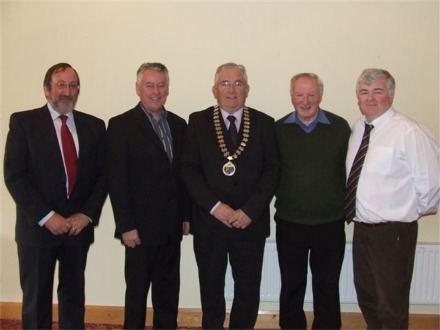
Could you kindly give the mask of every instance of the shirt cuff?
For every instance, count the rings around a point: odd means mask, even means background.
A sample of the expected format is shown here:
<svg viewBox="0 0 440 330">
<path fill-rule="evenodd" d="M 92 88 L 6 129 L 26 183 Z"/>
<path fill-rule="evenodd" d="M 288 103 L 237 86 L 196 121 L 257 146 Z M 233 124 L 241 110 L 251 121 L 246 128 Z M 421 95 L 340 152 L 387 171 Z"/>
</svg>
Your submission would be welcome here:
<svg viewBox="0 0 440 330">
<path fill-rule="evenodd" d="M 41 227 L 45 225 L 45 224 L 54 213 L 55 215 L 55 212 L 54 211 L 50 211 L 52 212 L 48 212 L 50 213 L 48 214 L 42 219 L 37 223 L 41 226 Z"/>
<path fill-rule="evenodd" d="M 213 207 L 210 211 L 210 214 L 213 215 L 214 215 L 214 213 L 216 209 L 221 203 L 219 200 Z"/>
</svg>

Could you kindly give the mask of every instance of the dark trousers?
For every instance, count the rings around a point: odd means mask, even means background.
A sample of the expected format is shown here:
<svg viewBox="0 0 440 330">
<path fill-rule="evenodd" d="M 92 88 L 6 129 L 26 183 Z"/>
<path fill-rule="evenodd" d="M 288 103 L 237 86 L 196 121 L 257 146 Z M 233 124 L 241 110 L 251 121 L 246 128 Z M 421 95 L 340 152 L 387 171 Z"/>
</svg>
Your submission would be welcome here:
<svg viewBox="0 0 440 330">
<path fill-rule="evenodd" d="M 56 262 L 59 262 L 57 291 L 59 308 L 59 329 L 84 329 L 85 299 L 85 279 L 84 274 L 86 266 L 89 245 L 76 245 L 72 246 L 62 245 L 50 248 L 44 247 L 37 247 L 18 244 L 19 269 L 20 273 L 20 282 L 23 293 L 22 318 L 22 329 L 52 329 L 52 304 L 54 277 Z"/>
<path fill-rule="evenodd" d="M 305 313 L 303 307 L 307 281 L 308 263 L 312 273 L 312 281 L 314 316 L 312 329 L 340 329 L 341 323 L 339 292 L 339 279 L 345 251 L 345 241 L 344 220 L 327 224 L 313 225 L 305 225 L 290 223 L 276 218 L 276 238 L 281 278 L 280 309 L 280 328 L 285 329 L 307 329 Z"/>
<path fill-rule="evenodd" d="M 221 237 L 212 237 L 206 238 L 194 237 L 194 249 L 198 268 L 201 297 L 202 313 L 203 311 L 202 325 L 203 329 L 223 329 L 225 317 L 225 302 L 224 291 L 226 270 L 229 257 L 234 283 L 234 298 L 231 310 L 229 329 L 253 329 L 257 318 L 260 299 L 260 288 L 263 256 L 264 252 L 265 238 L 249 239 L 233 239 Z"/>
<path fill-rule="evenodd" d="M 409 303 L 409 296 L 413 270 L 418 229 L 418 222 L 404 223 L 392 223 L 374 226 L 367 225 L 355 222 L 353 241 L 353 256 L 354 280 L 359 306 L 366 321 L 368 329 L 408 329 Z"/>
<path fill-rule="evenodd" d="M 149 291 L 150 283 L 152 288 L 153 324 L 153 329 L 177 329 L 177 324 L 178 306 L 180 283 L 180 242 L 176 244 L 157 246 L 147 246 L 141 245 L 134 248 L 125 247 L 125 276 L 126 284 L 124 329 L 145 329 L 147 296 Z"/>
</svg>

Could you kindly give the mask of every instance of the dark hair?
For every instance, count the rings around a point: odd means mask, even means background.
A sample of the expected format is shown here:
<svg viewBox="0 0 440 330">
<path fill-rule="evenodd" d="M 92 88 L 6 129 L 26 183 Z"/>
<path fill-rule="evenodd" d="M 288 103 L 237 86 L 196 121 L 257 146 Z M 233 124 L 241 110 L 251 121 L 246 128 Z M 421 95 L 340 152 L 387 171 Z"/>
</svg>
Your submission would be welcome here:
<svg viewBox="0 0 440 330">
<path fill-rule="evenodd" d="M 69 68 L 73 70 L 75 73 L 78 79 L 78 85 L 80 85 L 80 83 L 79 76 L 77 72 L 70 64 L 66 63 L 59 63 L 54 65 L 48 69 L 44 78 L 43 84 L 50 90 L 51 90 L 51 88 L 52 76 L 57 73 L 60 72 L 64 71 Z"/>
</svg>

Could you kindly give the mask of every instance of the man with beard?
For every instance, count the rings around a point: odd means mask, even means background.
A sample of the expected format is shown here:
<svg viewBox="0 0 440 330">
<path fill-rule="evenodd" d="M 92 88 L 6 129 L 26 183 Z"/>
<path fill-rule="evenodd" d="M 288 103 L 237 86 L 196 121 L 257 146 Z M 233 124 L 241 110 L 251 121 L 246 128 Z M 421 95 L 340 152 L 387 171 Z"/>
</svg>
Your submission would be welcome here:
<svg viewBox="0 0 440 330">
<path fill-rule="evenodd" d="M 59 329 L 84 329 L 85 297 L 85 281 L 84 274 L 89 247 L 94 239 L 94 227 L 98 225 L 100 215 L 106 196 L 104 168 L 105 144 L 105 124 L 102 120 L 74 109 L 80 90 L 80 83 L 78 73 L 68 63 L 60 63 L 53 66 L 48 70 L 44 79 L 44 92 L 48 103 L 40 108 L 11 114 L 6 144 L 4 163 L 4 176 L 6 185 L 17 205 L 16 226 L 16 240 L 18 248 L 20 282 L 23 293 L 22 318 L 23 329 L 50 329 L 52 325 L 52 300 L 55 264 L 58 260 L 59 274 L 58 296 L 59 310 Z"/>
</svg>

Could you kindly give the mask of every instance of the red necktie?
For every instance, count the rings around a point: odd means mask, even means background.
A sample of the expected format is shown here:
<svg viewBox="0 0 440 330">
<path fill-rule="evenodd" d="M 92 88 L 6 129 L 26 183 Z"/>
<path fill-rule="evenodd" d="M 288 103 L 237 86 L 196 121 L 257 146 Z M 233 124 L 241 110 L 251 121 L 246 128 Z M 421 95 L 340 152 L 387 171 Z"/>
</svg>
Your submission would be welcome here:
<svg viewBox="0 0 440 330">
<path fill-rule="evenodd" d="M 67 172 L 68 182 L 68 195 L 70 196 L 75 184 L 76 180 L 78 165 L 78 160 L 77 153 L 74 141 L 71 133 L 67 125 L 66 126 L 66 121 L 68 117 L 65 115 L 61 115 L 60 118 L 62 122 L 61 129 L 61 136 L 64 160 Z"/>
</svg>

